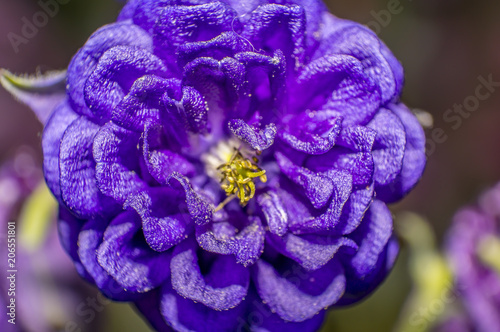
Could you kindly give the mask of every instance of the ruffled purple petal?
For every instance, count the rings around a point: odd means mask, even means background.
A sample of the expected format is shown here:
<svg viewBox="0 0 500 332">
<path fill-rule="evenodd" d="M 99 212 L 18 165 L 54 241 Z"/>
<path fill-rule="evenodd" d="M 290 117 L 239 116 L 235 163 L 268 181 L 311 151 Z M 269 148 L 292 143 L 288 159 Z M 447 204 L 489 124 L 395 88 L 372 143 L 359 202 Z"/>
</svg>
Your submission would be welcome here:
<svg viewBox="0 0 500 332">
<path fill-rule="evenodd" d="M 343 297 L 335 306 L 339 306 L 339 307 L 351 305 L 362 300 L 372 293 L 386 278 L 391 271 L 399 254 L 399 246 L 398 239 L 394 236 L 392 236 L 380 254 L 376 263 L 375 266 L 370 273 L 361 278 L 359 278 L 346 269 L 346 291 Z"/>
<path fill-rule="evenodd" d="M 166 79 L 152 75 L 144 75 L 136 80 L 126 95 L 112 111 L 112 118 L 113 122 L 126 129 L 139 132 L 144 130 L 145 124 L 149 121 L 154 121 L 158 122 L 160 118 L 160 111 L 164 109 L 160 102 L 164 93 L 173 86 L 178 85 L 178 81 L 173 79 Z"/>
<path fill-rule="evenodd" d="M 372 153 L 375 166 L 373 177 L 376 187 L 387 185 L 394 181 L 401 171 L 403 164 L 403 160 L 405 152 L 406 138 L 405 129 L 399 118 L 392 112 L 386 109 L 381 109 L 367 126 L 377 132 Z"/>
<path fill-rule="evenodd" d="M 298 263 L 305 269 L 309 271 L 317 270 L 327 264 L 337 253 L 341 248 L 345 248 L 349 252 L 353 252 L 358 249 L 357 244 L 351 239 L 344 237 L 340 237 L 313 235 L 304 235 L 298 236 L 289 233 L 282 237 L 270 234 L 266 236 L 268 243 L 280 253 L 294 260 Z"/>
<path fill-rule="evenodd" d="M 290 103 L 292 109 L 303 110 L 307 109 L 316 110 L 323 109 L 337 112 L 343 119 L 343 125 L 347 126 L 355 124 L 366 124 L 374 115 L 380 104 L 380 93 L 375 81 L 364 72 L 361 62 L 357 59 L 348 55 L 327 55 L 327 56 L 314 60 L 305 67 L 297 79 L 297 84 L 290 97 Z"/>
<path fill-rule="evenodd" d="M 165 285 L 162 290 L 160 309 L 165 320 L 175 331 L 184 332 L 198 331 L 213 332 L 233 332 L 237 326 L 238 320 L 244 315 L 246 307 L 244 302 L 235 308 L 227 310 L 221 311 L 214 310 L 200 303 L 196 303 L 179 295 L 172 289 L 170 285 Z"/>
<path fill-rule="evenodd" d="M 171 272 L 172 287 L 182 296 L 201 303 L 210 308 L 216 310 L 227 310 L 236 307 L 245 298 L 249 284 L 249 270 L 237 263 L 232 256 L 220 255 L 214 256 L 213 259 L 205 259 L 203 263 L 209 266 L 204 266 L 204 273 L 201 272 L 200 262 L 197 253 L 197 246 L 194 241 L 188 240 L 178 245 L 174 250 L 170 266 Z"/>
<path fill-rule="evenodd" d="M 113 110 L 122 100 L 127 94 L 136 80 L 145 75 L 149 75 L 166 76 L 168 71 L 159 58 L 145 49 L 127 46 L 115 46 L 104 53 L 99 60 L 94 70 L 85 83 L 85 101 L 92 114 L 90 118 L 95 121 L 102 124 L 111 118 Z"/>
<path fill-rule="evenodd" d="M 192 87 L 188 86 L 182 87 L 182 98 L 178 104 L 181 104 L 180 108 L 182 111 L 181 117 L 185 123 L 185 127 L 190 131 L 194 133 L 204 133 L 207 131 L 208 111 L 207 103 L 205 99 L 201 93 Z"/>
<path fill-rule="evenodd" d="M 232 8 L 221 2 L 211 2 L 209 3 L 189 6 L 183 5 L 179 5 L 167 6 L 158 10 L 158 17 L 154 25 L 153 39 L 154 41 L 155 53 L 159 54 L 163 57 L 167 58 L 174 55 L 177 47 L 187 42 L 206 41 L 211 39 L 217 36 L 224 31 L 239 31 L 239 21 L 237 20 L 236 13 Z M 191 24 L 185 24 L 188 20 Z"/>
<path fill-rule="evenodd" d="M 156 125 L 156 126 L 152 123 L 148 123 L 145 128 L 143 135 L 143 153 L 147 168 L 153 178 L 160 183 L 164 184 L 174 172 L 177 172 L 184 176 L 192 177 L 195 173 L 195 167 L 180 154 L 168 149 L 170 144 L 168 142 L 169 138 L 165 133 L 162 126 Z"/>
<path fill-rule="evenodd" d="M 139 217 L 135 213 L 126 211 L 122 213 L 111 222 L 104 233 L 103 241 L 97 250 L 97 256 L 99 264 L 127 291 L 143 293 L 161 285 L 168 277 L 170 273 L 169 265 L 170 261 L 170 252 L 159 253 L 154 251 L 147 245 L 141 230 L 141 223 Z"/>
<path fill-rule="evenodd" d="M 96 165 L 92 153 L 92 148 L 95 136 L 99 128 L 97 125 L 87 120 L 83 117 L 79 117 L 72 122 L 67 128 L 61 140 L 60 149 L 59 165 L 60 173 L 60 184 L 62 200 L 73 213 L 83 219 L 87 219 L 93 216 L 101 214 L 106 210 L 107 213 L 111 212 L 117 208 L 116 204 L 112 199 L 101 194 L 96 184 L 95 169 Z"/>
<path fill-rule="evenodd" d="M 187 86 L 191 86 L 204 96 L 208 110 L 208 120 L 210 124 L 211 133 L 216 137 L 222 136 L 222 131 L 226 129 L 223 125 L 224 121 L 224 112 L 232 109 L 237 102 L 240 91 L 245 91 L 246 89 L 243 83 L 245 79 L 244 74 L 244 66 L 235 59 L 231 58 L 225 58 L 220 61 L 206 57 L 201 57 L 187 64 L 184 68 L 183 80 Z M 233 112 L 232 116 L 238 116 L 237 112 Z"/>
<path fill-rule="evenodd" d="M 245 321 L 240 318 L 237 331 L 268 332 L 278 332 L 282 331 L 299 332 L 310 332 L 319 331 L 325 316 L 325 311 L 321 311 L 310 319 L 300 322 L 289 322 L 282 319 L 267 306 L 254 291 L 249 294 L 247 299 L 249 306 Z"/>
<path fill-rule="evenodd" d="M 148 186 L 139 175 L 141 173 L 139 161 L 141 154 L 138 150 L 139 134 L 122 128 L 111 122 L 101 127 L 95 137 L 93 147 L 93 153 L 96 164 L 96 177 L 99 190 L 104 194 L 113 198 L 120 203 L 124 203 L 129 195 L 145 190 Z"/>
<path fill-rule="evenodd" d="M 273 145 L 274 141 L 277 131 L 276 125 L 272 124 L 267 125 L 264 129 L 259 129 L 251 126 L 241 119 L 236 119 L 229 122 L 229 128 L 234 135 L 244 142 L 248 144 L 255 150 L 263 151 Z"/>
<path fill-rule="evenodd" d="M 73 215 L 64 207 L 60 205 L 58 213 L 58 228 L 59 238 L 61 245 L 74 262 L 76 270 L 82 277 L 90 282 L 93 281 L 92 277 L 87 272 L 78 255 L 78 237 L 85 221 L 78 219 Z"/>
<path fill-rule="evenodd" d="M 343 208 L 339 223 L 335 229 L 335 233 L 346 235 L 352 233 L 359 226 L 363 219 L 365 214 L 369 208 L 374 198 L 374 186 L 372 185 L 367 187 L 353 190 L 348 200 L 345 204 Z"/>
<path fill-rule="evenodd" d="M 349 198 L 352 191 L 352 177 L 346 172 L 333 170 L 323 175 L 330 180 L 333 185 L 333 192 L 331 201 L 327 208 L 323 211 L 315 212 L 314 216 L 305 220 L 296 220 L 295 222 L 291 222 L 289 227 L 294 234 L 302 234 L 333 231 L 340 219 L 343 208 Z"/>
<path fill-rule="evenodd" d="M 102 55 L 109 49 L 115 46 L 122 45 L 135 46 L 150 50 L 152 46 L 152 38 L 143 30 L 127 21 L 107 25 L 97 30 L 77 53 L 73 58 L 68 68 L 67 89 L 71 107 L 76 113 L 92 118 L 94 117 L 93 113 L 87 106 L 84 95 L 84 87 L 89 76 L 94 72 L 98 62 Z"/>
<path fill-rule="evenodd" d="M 219 61 L 226 57 L 231 57 L 238 53 L 252 50 L 250 42 L 244 39 L 234 31 L 227 31 L 229 32 L 224 32 L 212 39 L 207 41 L 186 43 L 179 45 L 177 52 L 178 60 L 179 64 L 182 66 L 201 57 L 208 57 L 213 58 Z"/>
<path fill-rule="evenodd" d="M 286 62 L 285 55 L 280 50 L 276 50 L 273 54 L 265 55 L 254 52 L 244 52 L 236 54 L 234 57 L 243 67 L 241 71 L 243 79 L 242 85 L 238 89 L 239 99 L 235 109 L 240 110 L 240 117 L 247 113 L 258 112 L 262 118 L 262 123 L 266 124 L 276 122 L 276 118 L 282 117 L 286 112 L 284 99 L 286 90 Z"/>
<path fill-rule="evenodd" d="M 355 126 L 357 125 L 343 128 L 339 136 L 338 141 L 338 145 L 349 149 L 353 151 L 360 152 L 371 152 L 377 135 L 376 131 L 370 128 L 362 126 Z"/>
<path fill-rule="evenodd" d="M 288 215 L 283 203 L 281 200 L 279 195 L 274 191 L 268 191 L 268 192 L 261 194 L 257 197 L 257 201 L 260 206 L 265 217 L 266 222 L 270 232 L 279 236 L 283 236 L 287 232 L 288 228 Z"/>
<path fill-rule="evenodd" d="M 117 283 L 99 263 L 97 255 L 97 250 L 102 243 L 105 230 L 109 224 L 105 220 L 98 218 L 87 221 L 81 230 L 78 236 L 78 255 L 83 265 L 97 287 L 108 297 L 117 301 L 127 301 L 136 300 L 140 294 L 137 294 L 125 291 L 121 285 Z"/>
<path fill-rule="evenodd" d="M 269 55 L 272 55 L 277 49 L 287 55 L 286 61 L 292 72 L 299 69 L 305 61 L 305 40 L 306 20 L 304 8 L 297 5 L 264 4 L 255 9 L 245 27 L 243 37 L 249 40 L 255 49 L 261 49 Z"/>
<path fill-rule="evenodd" d="M 393 232 L 393 222 L 391 213 L 385 204 L 381 201 L 375 199 L 372 203 L 360 226 L 352 233 L 351 238 L 358 243 L 359 249 L 355 255 L 351 258 L 348 271 L 353 273 L 357 278 L 362 279 L 374 270 L 381 254 L 386 246 Z"/>
<path fill-rule="evenodd" d="M 305 194 L 310 201 L 314 208 L 319 209 L 327 204 L 334 191 L 334 184 L 333 180 L 323 175 L 316 173 L 314 173 L 309 170 L 295 165 L 281 153 L 277 152 L 275 155 L 277 163 L 280 167 L 282 172 L 287 175 L 289 179 L 296 183 L 298 186 L 302 187 L 305 192 Z"/>
<path fill-rule="evenodd" d="M 426 162 L 425 149 L 425 134 L 417 119 L 405 105 L 401 104 L 396 105 L 390 104 L 389 108 L 401 121 L 404 127 L 406 135 L 406 142 L 402 164 L 401 172 L 397 176 L 394 181 L 387 185 L 378 185 L 376 188 L 378 198 L 388 203 L 397 201 L 404 197 L 417 183 L 421 176 L 424 170 Z"/>
<path fill-rule="evenodd" d="M 223 255 L 234 255 L 238 263 L 247 266 L 253 264 L 261 255 L 264 249 L 265 231 L 259 218 L 254 217 L 250 219 L 248 224 L 239 232 L 234 225 L 227 221 L 217 222 L 207 226 L 197 227 L 196 232 L 196 238 L 200 247 L 207 251 Z"/>
<path fill-rule="evenodd" d="M 285 127 L 280 133 L 279 137 L 291 147 L 298 151 L 313 155 L 323 154 L 329 151 L 335 145 L 341 129 L 342 117 L 339 116 L 338 112 L 332 111 L 309 111 L 296 116 L 288 116 L 282 121 Z"/>
<path fill-rule="evenodd" d="M 310 169 L 316 172 L 330 172 L 334 170 L 349 173 L 352 177 L 352 184 L 358 186 L 369 186 L 373 181 L 373 176 L 375 167 L 373 157 L 371 153 L 362 151 L 358 152 L 345 148 L 339 146 L 322 155 L 316 156 L 307 159 L 305 166 Z"/>
<path fill-rule="evenodd" d="M 77 116 L 66 101 L 58 105 L 48 120 L 43 132 L 42 141 L 42 146 L 44 158 L 44 163 L 43 167 L 44 175 L 47 185 L 56 198 L 60 201 L 61 199 L 60 182 L 59 161 L 60 143 L 66 129 L 77 117 Z"/>
<path fill-rule="evenodd" d="M 341 54 L 350 55 L 361 61 L 364 71 L 368 76 L 372 77 L 380 88 L 382 103 L 387 103 L 400 95 L 403 81 L 403 74 L 401 65 L 383 43 L 373 32 L 366 27 L 354 22 L 339 19 L 330 14 L 326 14 L 323 21 L 324 27 L 321 42 L 315 53 L 316 58 L 332 54 Z"/>
<path fill-rule="evenodd" d="M 174 186 L 177 182 L 185 192 L 185 197 L 188 211 L 194 222 L 198 225 L 203 225 L 209 223 L 212 219 L 214 211 L 214 206 L 208 200 L 194 189 L 192 185 L 187 178 L 178 172 L 173 172 L 166 182 L 172 186 Z"/>
<path fill-rule="evenodd" d="M 188 211 L 178 192 L 168 188 L 152 188 L 146 191 L 140 192 L 132 196 L 131 195 L 124 205 L 131 208 L 137 212 L 142 222 L 142 229 L 146 241 L 153 250 L 160 252 L 167 250 L 187 238 L 189 234 L 193 229 L 193 225 Z"/>
<path fill-rule="evenodd" d="M 267 303 L 271 310 L 276 312 L 282 319 L 292 322 L 301 322 L 311 318 L 325 308 L 336 303 L 341 298 L 344 293 L 345 289 L 346 280 L 342 266 L 335 260 L 331 260 L 327 265 L 315 271 L 309 272 L 294 263 L 283 265 L 281 269 L 277 270 L 269 263 L 263 260 L 259 260 L 253 268 L 253 272 L 252 277 L 260 297 Z"/>
</svg>

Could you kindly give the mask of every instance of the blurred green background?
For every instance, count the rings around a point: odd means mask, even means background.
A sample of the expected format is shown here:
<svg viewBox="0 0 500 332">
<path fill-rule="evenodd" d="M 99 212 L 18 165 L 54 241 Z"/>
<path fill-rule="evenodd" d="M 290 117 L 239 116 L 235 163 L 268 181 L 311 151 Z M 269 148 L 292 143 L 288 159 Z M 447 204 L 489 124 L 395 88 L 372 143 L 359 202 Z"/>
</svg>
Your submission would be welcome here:
<svg viewBox="0 0 500 332">
<path fill-rule="evenodd" d="M 335 15 L 369 25 L 389 47 L 404 65 L 406 82 L 402 99 L 410 107 L 430 113 L 433 118 L 433 128 L 427 128 L 429 159 L 423 179 L 414 191 L 400 203 L 390 207 L 398 217 L 402 211 L 412 211 L 429 220 L 440 247 L 445 232 L 455 211 L 461 206 L 473 201 L 480 192 L 500 180 L 500 91 L 495 91 L 454 128 L 443 117 L 447 110 L 462 104 L 467 97 L 474 95 L 480 76 L 500 82 L 500 1 L 449 0 L 329 0 L 326 4 Z M 111 0 L 70 0 L 27 44 L 19 45 L 19 53 L 15 52 L 7 37 L 8 32 L 20 33 L 24 17 L 32 17 L 40 8 L 36 0 L 0 0 L 0 67 L 7 68 L 16 74 L 65 68 L 73 55 L 95 29 L 115 19 L 121 7 L 119 2 Z M 368 300 L 354 307 L 331 311 L 323 328 L 324 331 L 391 331 L 400 314 L 404 301 L 412 288 L 408 270 L 409 247 L 403 243 L 398 263 L 389 278 Z M 40 138 L 42 127 L 28 108 L 14 101 L 4 90 L 0 88 L 0 161 L 11 157 L 20 146 L 29 146 L 34 150 L 36 157 L 41 165 Z M 147 329 L 126 304 L 109 304 L 101 314 L 101 331 L 139 331 Z M 441 130 L 442 143 L 431 139 L 436 128 Z"/>
</svg>

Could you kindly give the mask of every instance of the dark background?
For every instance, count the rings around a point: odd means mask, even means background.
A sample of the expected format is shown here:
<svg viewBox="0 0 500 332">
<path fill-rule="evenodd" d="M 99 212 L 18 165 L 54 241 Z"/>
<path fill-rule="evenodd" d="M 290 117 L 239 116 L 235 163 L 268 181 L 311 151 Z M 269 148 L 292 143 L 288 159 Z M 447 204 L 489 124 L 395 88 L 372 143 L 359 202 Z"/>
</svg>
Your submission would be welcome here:
<svg viewBox="0 0 500 332">
<path fill-rule="evenodd" d="M 333 14 L 374 27 L 405 68 L 406 83 L 402 99 L 411 108 L 421 109 L 433 115 L 434 128 L 442 129 L 443 142 L 428 146 L 430 152 L 424 177 L 415 190 L 401 202 L 391 207 L 395 213 L 405 210 L 416 212 L 430 221 L 439 238 L 442 239 L 454 213 L 460 206 L 474 201 L 479 193 L 500 180 L 500 88 L 484 101 L 455 129 L 443 119 L 444 113 L 456 104 L 462 104 L 467 97 L 474 95 L 481 76 L 487 79 L 490 74 L 494 82 L 500 82 L 500 1 L 449 0 L 344 0 L 330 1 L 326 2 Z M 20 45 L 16 55 L 6 35 L 11 31 L 20 35 L 24 17 L 30 19 L 40 8 L 35 0 L 0 0 L 0 66 L 19 74 L 65 68 L 73 55 L 93 31 L 104 24 L 114 21 L 121 7 L 121 3 L 110 0 L 70 0 L 68 4 L 60 5 L 60 11 L 25 45 Z M 406 269 L 406 253 L 404 247 L 396 270 L 375 296 L 357 307 L 336 311 L 330 316 L 323 330 L 354 331 L 388 331 L 397 317 L 400 306 L 410 287 Z M 0 161 L 12 156 L 19 147 L 27 145 L 33 148 L 41 164 L 40 138 L 42 127 L 28 108 L 16 102 L 4 90 L 0 88 Z M 384 16 L 380 13 L 389 13 L 392 4 L 397 4 L 397 13 Z M 432 128 L 427 130 L 428 139 L 432 140 Z"/>
</svg>

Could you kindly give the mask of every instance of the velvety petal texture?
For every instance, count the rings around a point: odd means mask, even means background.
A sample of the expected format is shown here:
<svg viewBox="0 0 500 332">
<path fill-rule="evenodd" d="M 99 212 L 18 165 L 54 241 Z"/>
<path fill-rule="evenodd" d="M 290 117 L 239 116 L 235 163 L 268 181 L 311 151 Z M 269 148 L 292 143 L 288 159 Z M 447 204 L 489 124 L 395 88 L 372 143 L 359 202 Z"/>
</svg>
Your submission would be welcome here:
<svg viewBox="0 0 500 332">
<path fill-rule="evenodd" d="M 332 16 L 320 0 L 254 0 L 249 1 L 133 0 L 127 2 L 116 23 L 99 28 L 76 54 L 68 67 L 66 94 L 52 113 L 43 132 L 44 170 L 47 183 L 60 204 L 60 239 L 81 275 L 113 300 L 133 301 L 154 329 L 162 331 L 313 331 L 319 329 L 327 308 L 355 303 L 372 292 L 384 280 L 394 264 L 399 248 L 393 233 L 392 216 L 386 204 L 399 200 L 416 185 L 425 167 L 425 136 L 415 116 L 399 99 L 404 77 L 401 65 L 377 36 L 361 25 Z"/>
</svg>

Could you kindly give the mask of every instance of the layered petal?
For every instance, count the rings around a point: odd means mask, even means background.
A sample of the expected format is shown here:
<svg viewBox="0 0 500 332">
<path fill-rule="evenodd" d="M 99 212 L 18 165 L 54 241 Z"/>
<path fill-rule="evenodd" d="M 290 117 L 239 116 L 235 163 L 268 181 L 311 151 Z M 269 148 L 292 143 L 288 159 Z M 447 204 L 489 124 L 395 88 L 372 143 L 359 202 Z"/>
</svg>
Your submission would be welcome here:
<svg viewBox="0 0 500 332">
<path fill-rule="evenodd" d="M 104 232 L 109 224 L 106 220 L 99 218 L 94 218 L 85 223 L 78 235 L 78 257 L 95 284 L 106 296 L 114 300 L 121 301 L 127 301 L 136 300 L 139 296 L 139 294 L 128 292 L 119 284 L 116 281 L 98 262 L 97 250 L 103 241 Z"/>
<path fill-rule="evenodd" d="M 85 221 L 78 219 L 62 206 L 60 206 L 58 213 L 58 227 L 59 239 L 62 247 L 66 251 L 73 261 L 76 269 L 79 274 L 85 279 L 92 282 L 92 278 L 87 272 L 78 255 L 78 237 L 79 233 L 82 228 Z"/>
<path fill-rule="evenodd" d="M 402 198 L 415 186 L 422 175 L 426 164 L 425 147 L 425 134 L 417 119 L 405 105 L 401 104 L 396 105 L 390 105 L 389 108 L 400 120 L 404 128 L 406 135 L 406 141 L 402 163 L 401 171 L 393 181 L 386 185 L 377 185 L 376 189 L 378 198 L 388 203 L 394 202 Z"/>
<path fill-rule="evenodd" d="M 129 195 L 145 190 L 147 185 L 140 176 L 141 171 L 140 162 L 140 151 L 138 151 L 139 135 L 136 133 L 120 127 L 112 122 L 108 122 L 107 124 L 101 127 L 95 137 L 93 147 L 93 154 L 96 165 L 96 178 L 98 187 L 101 192 L 106 195 L 112 197 L 118 202 L 123 204 Z"/>
<path fill-rule="evenodd" d="M 126 211 L 122 213 L 111 222 L 104 233 L 103 241 L 97 250 L 97 258 L 100 265 L 127 291 L 142 293 L 147 292 L 161 285 L 168 277 L 170 273 L 169 265 L 170 261 L 170 252 L 159 253 L 154 251 L 147 245 L 141 230 L 141 222 L 136 213 Z"/>
<path fill-rule="evenodd" d="M 93 157 L 92 148 L 94 142 L 94 138 L 100 127 L 82 117 L 78 117 L 67 128 L 61 140 L 59 160 L 60 180 L 61 196 L 63 201 L 72 212 L 84 220 L 94 216 L 106 213 L 112 213 L 117 207 L 115 202 L 110 198 L 103 195 L 99 190 L 96 184 L 95 168 L 96 164 Z"/>
<path fill-rule="evenodd" d="M 211 258 L 202 256 L 204 259 L 203 266 L 198 257 L 196 242 L 191 240 L 187 240 L 174 248 L 171 264 L 170 263 L 172 286 L 181 296 L 200 303 L 214 310 L 227 310 L 235 307 L 241 303 L 246 296 L 250 278 L 248 269 L 236 263 L 235 259 L 231 256 L 219 255 L 215 255 Z"/>
<path fill-rule="evenodd" d="M 69 65 L 67 75 L 67 90 L 71 107 L 78 114 L 87 116 L 93 120 L 94 115 L 85 102 L 84 90 L 87 79 L 94 72 L 99 60 L 106 51 L 114 46 L 125 45 L 139 47 L 148 50 L 152 48 L 152 38 L 142 29 L 128 21 L 124 21 L 107 25 L 99 29 L 90 37 L 86 43 L 76 54 Z"/>
<path fill-rule="evenodd" d="M 153 250 L 160 252 L 168 250 L 188 237 L 193 229 L 192 219 L 187 208 L 180 198 L 179 192 L 168 188 L 153 188 L 143 191 L 129 197 L 125 204 L 126 207 L 130 207 L 139 215 L 142 222 L 142 229 L 146 241 Z"/>
<path fill-rule="evenodd" d="M 103 124 L 111 118 L 114 108 L 118 105 L 127 94 L 137 79 L 145 75 L 167 76 L 168 71 L 161 60 L 153 54 L 144 49 L 127 46 L 116 46 L 106 51 L 101 57 L 94 70 L 87 80 L 84 87 L 85 95 L 85 101 L 92 114 L 91 119 L 101 124 Z"/>
<path fill-rule="evenodd" d="M 381 100 L 379 90 L 374 79 L 366 74 L 360 61 L 353 56 L 333 54 L 324 56 L 311 62 L 302 70 L 289 100 L 292 109 L 301 110 L 309 109 L 314 110 L 322 109 L 336 111 L 343 119 L 343 125 L 366 124 L 373 116 L 380 105 Z"/>
<path fill-rule="evenodd" d="M 357 23 L 336 18 L 332 15 L 328 14 L 323 16 L 323 25 L 324 23 L 323 35 L 319 46 L 314 55 L 315 58 L 323 57 L 332 54 L 343 54 L 352 56 L 361 61 L 364 72 L 375 80 L 380 88 L 382 102 L 386 103 L 399 96 L 403 83 L 403 73 L 401 65 L 383 43 L 371 30 Z"/>
<path fill-rule="evenodd" d="M 294 116 L 288 116 L 283 121 L 284 128 L 280 133 L 280 138 L 288 144 L 289 146 L 298 151 L 313 155 L 323 154 L 329 151 L 335 145 L 341 129 L 342 118 L 336 111 L 311 111 Z"/>
<path fill-rule="evenodd" d="M 326 313 L 322 311 L 315 315 L 310 319 L 300 322 L 293 322 L 285 321 L 277 314 L 272 312 L 270 308 L 264 303 L 256 293 L 254 290 L 248 297 L 249 308 L 247 309 L 246 320 L 240 319 L 237 331 L 244 331 L 246 330 L 260 332 L 288 331 L 295 332 L 311 332 L 319 330 L 323 322 Z"/>
<path fill-rule="evenodd" d="M 259 260 L 253 269 L 252 277 L 257 289 L 259 295 L 278 316 L 286 321 L 295 322 L 300 322 L 311 318 L 325 308 L 335 303 L 344 295 L 346 280 L 342 266 L 334 259 L 322 268 L 312 272 L 308 272 L 293 263 L 283 265 L 281 269 L 277 270 L 269 263 L 263 260 Z"/>
<path fill-rule="evenodd" d="M 249 219 L 248 224 L 244 226 L 239 232 L 231 222 L 227 221 L 218 222 L 202 227 L 196 228 L 196 238 L 200 247 L 207 251 L 223 255 L 234 255 L 238 263 L 247 266 L 255 263 L 263 252 L 264 248 L 265 231 L 259 218 L 254 217 Z"/>
<path fill-rule="evenodd" d="M 257 201 L 261 208 L 268 226 L 270 232 L 279 236 L 282 236 L 287 233 L 288 227 L 288 215 L 284 205 L 278 194 L 274 191 L 269 191 L 258 196 Z"/>
<path fill-rule="evenodd" d="M 301 235 L 287 234 L 282 237 L 270 234 L 266 237 L 270 245 L 283 255 L 288 257 L 294 260 L 298 263 L 305 269 L 309 271 L 317 270 L 326 264 L 342 249 L 344 249 L 351 253 L 355 252 L 358 248 L 357 244 L 352 240 L 346 237 L 340 237 L 316 235 Z M 346 252 L 342 252 L 338 254 L 346 254 Z"/>
<path fill-rule="evenodd" d="M 238 32 L 240 26 L 234 10 L 222 2 L 215 1 L 208 3 L 196 5 L 181 5 L 167 6 L 158 10 L 158 17 L 154 25 L 153 39 L 156 53 L 166 58 L 173 55 L 177 47 L 186 42 L 205 41 L 209 40 L 217 36 L 224 31 L 233 31 Z M 185 24 L 186 21 L 192 22 L 189 24 Z"/>
<path fill-rule="evenodd" d="M 255 150 L 263 151 L 273 145 L 274 141 L 277 131 L 276 125 L 272 124 L 267 125 L 264 129 L 259 129 L 251 126 L 241 119 L 236 119 L 229 122 L 229 128 L 234 135 L 244 142 L 248 144 Z"/>
<path fill-rule="evenodd" d="M 186 299 L 179 295 L 172 289 L 170 285 L 165 285 L 162 290 L 160 306 L 160 309 L 164 319 L 174 330 L 182 332 L 195 331 L 218 332 L 229 332 L 234 331 L 237 326 L 238 318 L 242 316 L 245 312 L 245 302 L 235 308 L 222 311 L 213 310 L 200 303 L 196 303 L 189 299 Z"/>
<path fill-rule="evenodd" d="M 367 126 L 377 132 L 372 153 L 375 166 L 373 176 L 376 186 L 381 186 L 386 185 L 394 181 L 397 176 L 401 172 L 405 150 L 406 142 L 406 135 L 403 125 L 397 116 L 392 112 L 386 109 L 381 109 Z"/>
<path fill-rule="evenodd" d="M 351 236 L 352 239 L 358 243 L 359 249 L 355 255 L 349 259 L 349 267 L 347 271 L 353 274 L 359 279 L 363 279 L 375 269 L 380 256 L 384 250 L 392 234 L 393 228 L 393 222 L 391 213 L 385 204 L 381 201 L 375 199 L 371 205 L 361 224 Z"/>
<path fill-rule="evenodd" d="M 66 101 L 57 106 L 48 120 L 43 132 L 42 141 L 42 146 L 44 158 L 44 175 L 47 185 L 51 191 L 58 200 L 61 200 L 60 178 L 59 161 L 60 143 L 66 129 L 78 116 L 73 111 Z"/>
</svg>

